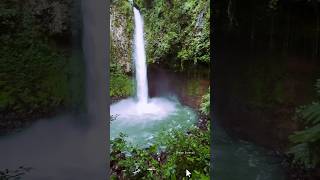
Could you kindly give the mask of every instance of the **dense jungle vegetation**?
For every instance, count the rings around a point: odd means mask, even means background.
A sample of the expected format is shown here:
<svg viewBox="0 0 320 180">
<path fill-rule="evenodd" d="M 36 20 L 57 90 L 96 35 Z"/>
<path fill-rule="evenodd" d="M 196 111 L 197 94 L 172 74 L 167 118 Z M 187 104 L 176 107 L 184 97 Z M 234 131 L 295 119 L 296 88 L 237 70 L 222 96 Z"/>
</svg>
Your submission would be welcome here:
<svg viewBox="0 0 320 180">
<path fill-rule="evenodd" d="M 195 109 L 199 114 L 199 120 L 195 125 L 186 131 L 178 130 L 171 132 L 163 132 L 159 133 L 154 144 L 146 149 L 138 147 L 127 142 L 125 134 L 121 134 L 116 138 L 111 141 L 111 179 L 148 179 L 152 178 L 167 179 L 178 179 L 185 176 L 185 168 L 188 167 L 194 178 L 203 179 L 208 179 L 209 175 L 210 159 L 210 121 L 209 114 L 210 100 L 209 89 L 208 92 L 204 95 L 199 109 Z M 202 65 L 209 67 L 210 59 L 210 48 L 209 30 L 210 6 L 208 0 L 200 1 L 189 0 L 185 1 L 174 1 L 160 0 L 158 1 L 133 1 L 139 8 L 144 18 L 144 26 L 147 58 L 148 64 L 156 64 L 160 66 L 164 66 L 176 71 L 183 71 L 191 65 L 195 66 Z M 132 51 L 133 25 L 134 27 L 132 6 L 129 1 L 123 0 L 113 0 L 111 6 L 111 42 L 111 81 L 110 85 L 111 97 L 115 98 L 128 96 L 133 94 L 132 66 L 131 63 L 133 57 L 131 55 Z M 193 152 L 193 154 L 185 155 L 176 152 Z M 112 117 L 113 121 L 117 121 L 117 117 Z M 147 169 L 157 169 L 153 171 Z"/>
<path fill-rule="evenodd" d="M 120 0 L 116 1 L 111 2 L 110 12 L 111 10 L 110 19 L 111 23 L 110 27 L 111 33 L 110 35 L 111 39 L 111 52 L 110 59 L 111 57 L 110 68 L 110 97 L 123 97 L 131 95 L 133 92 L 132 86 L 133 82 L 131 78 L 128 73 L 132 70 L 131 66 L 132 54 L 133 23 L 132 12 L 132 5 L 127 1 L 123 1 Z"/>
<path fill-rule="evenodd" d="M 248 0 L 244 1 L 234 0 L 217 1 L 213 7 L 215 24 L 215 56 L 217 60 L 214 65 L 215 71 L 215 115 L 224 127 L 229 129 L 240 137 L 275 150 L 287 155 L 290 162 L 288 173 L 288 179 L 316 179 L 320 177 L 319 168 L 319 150 L 320 144 L 319 139 L 320 135 L 318 121 L 320 111 L 318 107 L 318 96 L 315 92 L 313 86 L 320 74 L 320 53 L 319 43 L 320 39 L 320 23 L 319 19 L 320 2 L 316 0 L 264 0 L 260 1 Z"/>
<path fill-rule="evenodd" d="M 214 99 L 222 102 L 214 106 L 244 119 L 234 118 L 233 124 L 250 125 L 256 134 L 249 134 L 254 141 L 277 149 L 277 143 L 284 147 L 293 169 L 301 169 L 307 174 L 319 171 L 320 123 L 319 92 L 319 80 L 316 84 L 315 94 L 311 85 L 318 76 L 319 68 L 320 41 L 319 0 L 264 0 L 260 1 L 250 0 L 228 0 L 226 1 L 217 1 L 213 7 L 215 23 L 214 46 L 216 45 L 215 64 L 216 76 L 226 83 L 215 80 L 216 87 L 221 87 L 226 94 L 220 93 L 218 88 L 213 89 L 220 96 Z M 77 92 L 71 92 L 73 84 L 72 75 L 74 62 L 71 56 L 71 33 L 70 10 L 71 0 L 29 0 L 25 1 L 11 0 L 1 0 L 0 5 L 0 84 L 0 133 L 6 132 L 8 128 L 13 128 L 30 119 L 45 116 L 59 109 L 67 107 L 82 95 Z M 208 0 L 199 1 L 191 0 L 182 1 L 172 0 L 145 1 L 138 0 L 134 1 L 139 7 L 144 17 L 146 46 L 148 63 L 167 66 L 177 71 L 183 71 L 193 64 L 209 66 L 211 53 L 209 49 L 210 7 Z M 133 177 L 133 173 L 121 174 L 121 169 L 137 168 L 132 164 L 137 161 L 140 168 L 139 175 L 160 176 L 160 172 L 149 172 L 147 168 L 157 168 L 167 177 L 171 177 L 175 173 L 184 173 L 177 167 L 183 167 L 183 163 L 194 162 L 194 174 L 204 178 L 210 173 L 199 161 L 209 163 L 208 150 L 209 141 L 208 124 L 191 127 L 188 132 L 175 132 L 171 134 L 161 134 L 156 144 L 148 149 L 140 149 L 126 143 L 125 134 L 112 141 L 112 165 L 114 177 Z M 113 0 L 111 6 L 111 36 L 110 95 L 113 99 L 133 95 L 132 62 L 133 15 L 131 2 L 124 0 Z M 209 95 L 205 94 L 201 107 L 204 121 L 208 123 Z M 192 156 L 187 160 L 173 152 L 188 148 L 192 151 L 199 151 L 198 156 Z M 0 171 L 5 178 L 20 171 Z M 266 137 L 274 144 L 263 144 Z M 160 151 L 162 146 L 167 146 L 167 151 Z M 226 105 L 230 101 L 234 110 Z M 252 116 L 244 116 L 253 112 L 257 113 Z M 78 77 L 81 77 L 82 72 L 77 72 Z M 268 55 L 282 54 L 276 57 Z M 239 102 L 246 105 L 238 105 Z M 242 129 L 249 131 L 247 127 Z"/>
<path fill-rule="evenodd" d="M 193 64 L 203 64 L 209 67 L 210 59 L 210 41 L 209 37 L 210 31 L 210 6 L 209 1 L 196 1 L 192 0 L 184 1 L 171 1 L 161 0 L 159 1 L 134 1 L 139 7 L 144 17 L 145 38 L 146 42 L 147 60 L 149 64 L 158 63 L 162 65 L 166 65 L 175 70 L 183 70 L 184 67 Z M 126 86 L 126 82 L 131 83 L 129 77 L 131 70 L 133 28 L 134 24 L 132 16 L 133 16 L 132 6 L 129 1 L 121 0 L 114 0 L 111 4 L 111 60 L 111 66 L 110 70 L 112 79 L 117 79 L 120 84 L 116 84 L 112 80 L 110 86 L 111 96 L 127 96 L 132 94 L 131 86 Z M 118 74 L 123 74 L 122 76 Z"/>
<path fill-rule="evenodd" d="M 306 168 L 310 169 L 318 167 L 320 163 L 320 153 L 319 155 L 320 149 L 320 106 L 319 102 L 320 92 L 320 79 L 318 79 L 315 85 L 315 89 L 317 92 L 317 97 L 315 101 L 310 104 L 302 106 L 297 109 L 295 119 L 303 124 L 303 129 L 294 133 L 294 134 L 289 137 L 293 145 L 290 149 L 289 153 L 294 155 L 294 162 L 301 165 Z"/>
<path fill-rule="evenodd" d="M 169 64 L 175 64 L 172 58 L 177 61 L 176 64 L 180 65 L 182 69 L 184 62 L 192 61 L 190 63 L 202 63 L 209 64 L 210 60 L 210 41 L 209 37 L 210 31 L 210 24 L 209 20 L 210 16 L 210 1 L 201 1 L 190 0 L 186 1 L 155 1 L 148 6 L 148 5 L 143 6 L 143 3 L 140 3 L 143 8 L 142 11 L 145 15 L 146 33 L 147 48 L 148 60 L 152 62 L 171 60 Z"/>
<path fill-rule="evenodd" d="M 145 149 L 138 147 L 127 142 L 125 134 L 120 134 L 118 138 L 113 139 L 111 142 L 111 160 L 110 164 L 111 170 L 111 179 L 174 179 L 178 179 L 185 176 L 185 170 L 188 169 L 192 174 L 192 178 L 202 179 L 204 180 L 209 179 L 210 173 L 210 124 L 209 111 L 210 107 L 209 90 L 206 95 L 203 96 L 200 111 L 199 110 L 200 116 L 197 125 L 191 127 L 186 131 L 179 130 L 171 131 L 162 131 L 157 135 L 155 143 L 149 147 Z M 155 169 L 154 171 L 150 171 L 149 169 Z"/>
<path fill-rule="evenodd" d="M 71 57 L 71 15 L 72 11 L 71 6 L 72 1 L 28 1 L 4 0 L 0 2 L 0 21 L 1 25 L 0 36 L 1 45 L 0 52 L 0 112 L 1 116 L 0 127 L 0 133 L 8 127 L 13 128 L 22 124 L 35 117 L 40 117 L 49 115 L 60 109 L 68 107 L 75 98 L 77 92 L 71 93 L 71 76 L 73 69 L 69 66 L 72 62 Z"/>
</svg>

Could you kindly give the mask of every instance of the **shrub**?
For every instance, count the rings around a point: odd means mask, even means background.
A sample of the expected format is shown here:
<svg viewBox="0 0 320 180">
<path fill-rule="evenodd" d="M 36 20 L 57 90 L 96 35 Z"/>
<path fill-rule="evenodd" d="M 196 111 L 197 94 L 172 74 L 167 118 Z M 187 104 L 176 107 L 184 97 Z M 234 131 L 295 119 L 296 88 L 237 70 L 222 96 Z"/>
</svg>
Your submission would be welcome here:
<svg viewBox="0 0 320 180">
<path fill-rule="evenodd" d="M 158 135 L 154 144 L 147 148 L 141 148 L 128 144 L 125 139 L 127 137 L 123 134 L 111 141 L 111 170 L 112 172 L 111 177 L 114 179 L 120 178 L 135 179 L 177 179 L 185 176 L 185 170 L 187 169 L 192 173 L 193 177 L 197 177 L 197 179 L 208 179 L 209 175 L 210 159 L 210 135 L 208 130 L 203 131 L 196 127 L 192 127 L 186 132 L 182 130 L 177 130 L 169 132 L 163 132 Z M 156 170 L 147 170 L 151 168 Z"/>
<path fill-rule="evenodd" d="M 208 115 L 210 114 L 210 88 L 209 88 L 207 93 L 202 97 L 202 100 L 200 106 L 200 111 L 205 114 Z"/>
<path fill-rule="evenodd" d="M 37 17 L 28 9 L 21 10 L 21 3 L 13 1 L 5 1 L 0 3 L 0 10 L 1 8 L 0 18 L 2 29 L 1 28 L 0 40 L 2 43 L 0 50 L 0 70 L 1 74 L 0 85 L 0 111 L 12 111 L 20 113 L 38 111 L 46 111 L 59 106 L 64 105 L 68 102 L 69 94 L 68 80 L 69 76 L 68 71 L 69 58 L 64 51 L 58 49 L 54 41 L 49 39 L 48 35 L 42 33 L 42 26 L 38 24 Z"/>
<path fill-rule="evenodd" d="M 158 0 L 145 6 L 142 10 L 145 19 L 146 45 L 148 60 L 152 62 L 169 59 L 166 57 L 177 57 L 178 61 L 174 63 L 183 65 L 183 61 L 187 61 L 195 63 L 200 62 L 208 63 L 210 60 L 210 49 L 209 30 L 210 24 L 209 20 L 210 16 L 209 9 L 209 1 L 205 0 L 201 1 L 190 0 L 184 1 L 174 1 Z M 136 4 L 144 6 L 141 2 Z"/>
<path fill-rule="evenodd" d="M 134 88 L 133 87 L 133 82 L 131 78 L 124 74 L 120 73 L 111 73 L 110 80 L 110 96 L 113 97 L 120 97 L 131 96 L 133 93 Z"/>
<path fill-rule="evenodd" d="M 293 154 L 295 163 L 302 164 L 306 168 L 314 168 L 319 165 L 320 161 L 320 153 L 319 155 L 320 149 L 320 103 L 319 99 L 311 104 L 307 105 L 301 107 L 297 109 L 296 116 L 297 120 L 301 122 L 304 126 L 304 129 L 295 133 L 289 137 L 290 140 L 293 144 L 289 151 L 289 154 Z M 318 96 L 320 96 L 320 79 L 318 79 L 316 84 L 316 88 Z"/>
</svg>

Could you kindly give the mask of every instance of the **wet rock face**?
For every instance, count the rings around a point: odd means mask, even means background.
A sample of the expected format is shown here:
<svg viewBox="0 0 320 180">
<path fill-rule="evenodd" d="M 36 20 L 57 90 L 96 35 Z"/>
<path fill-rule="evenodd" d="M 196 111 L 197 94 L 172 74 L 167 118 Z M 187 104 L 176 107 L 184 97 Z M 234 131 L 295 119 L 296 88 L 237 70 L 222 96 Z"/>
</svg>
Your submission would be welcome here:
<svg viewBox="0 0 320 180">
<path fill-rule="evenodd" d="M 110 14 L 110 18 L 111 48 L 111 55 L 112 63 L 117 65 L 121 67 L 121 69 L 125 72 L 131 72 L 132 70 L 132 62 L 131 64 L 132 58 L 132 47 L 133 39 L 132 41 L 133 35 L 133 12 L 131 8 L 129 7 L 126 9 L 117 4 L 113 4 L 111 5 Z"/>
</svg>

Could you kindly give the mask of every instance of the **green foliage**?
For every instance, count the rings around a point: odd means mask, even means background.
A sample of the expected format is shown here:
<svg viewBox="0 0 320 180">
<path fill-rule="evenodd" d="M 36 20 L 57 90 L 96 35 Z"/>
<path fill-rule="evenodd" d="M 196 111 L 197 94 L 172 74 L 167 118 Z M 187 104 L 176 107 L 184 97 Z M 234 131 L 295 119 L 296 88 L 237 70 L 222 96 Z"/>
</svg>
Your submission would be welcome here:
<svg viewBox="0 0 320 180">
<path fill-rule="evenodd" d="M 111 19 L 111 33 L 110 35 L 111 39 L 110 43 L 111 47 L 111 66 L 119 66 L 126 71 L 130 71 L 130 67 L 132 56 L 132 43 L 134 27 L 132 6 L 128 0 L 116 0 L 111 3 L 111 15 L 110 13 Z"/>
<path fill-rule="evenodd" d="M 320 153 L 319 155 L 320 149 L 320 100 L 318 100 L 309 105 L 303 106 L 298 109 L 296 118 L 301 122 L 302 122 L 305 128 L 302 130 L 295 133 L 289 137 L 290 141 L 295 145 L 290 148 L 289 154 L 290 153 L 294 155 L 294 162 L 302 164 L 305 168 L 314 168 L 320 164 Z M 319 78 L 316 84 L 316 89 L 319 96 L 320 96 L 320 80 Z"/>
<path fill-rule="evenodd" d="M 192 173 L 194 178 L 201 179 L 208 179 L 210 163 L 210 135 L 208 130 L 203 131 L 196 127 L 191 127 L 187 133 L 181 130 L 177 130 L 169 132 L 163 132 L 158 135 L 154 144 L 145 149 L 136 147 L 129 144 L 125 141 L 126 136 L 123 134 L 111 141 L 111 167 L 112 173 L 111 177 L 114 179 L 119 179 L 123 178 L 130 179 L 178 179 L 185 176 L 185 172 L 186 168 Z M 151 171 L 147 169 L 156 169 Z"/>
<path fill-rule="evenodd" d="M 190 61 L 195 63 L 200 62 L 204 62 L 208 63 L 210 60 L 210 50 L 209 29 L 210 25 L 209 20 L 210 16 L 209 9 L 209 1 L 204 0 L 202 1 L 189 0 L 185 1 L 172 1 L 161 0 L 157 1 L 154 1 L 151 9 L 144 8 L 143 13 L 145 21 L 145 25 L 147 48 L 146 47 L 148 60 L 154 62 L 159 60 L 163 60 L 167 57 L 177 57 L 181 62 L 182 67 L 183 65 L 182 61 Z"/>
<path fill-rule="evenodd" d="M 156 153 L 154 147 L 151 147 L 147 149 L 141 149 L 128 144 L 125 139 L 126 135 L 120 133 L 119 137 L 111 141 L 111 169 L 112 173 L 111 175 L 111 179 L 124 179 L 122 178 L 131 179 L 149 179 L 153 177 L 153 172 L 148 170 L 149 167 L 159 167 L 159 163 L 151 156 Z"/>
<path fill-rule="evenodd" d="M 54 45 L 45 34 L 41 33 L 41 27 L 37 22 L 36 17 L 27 9 L 22 11 L 18 2 L 9 2 L 5 1 L 0 3 L 1 13 L 0 12 L 1 31 L 0 40 L 2 43 L 0 50 L 0 107 L 0 111 L 7 110 L 18 112 L 46 111 L 51 108 L 55 108 L 59 106 L 64 105 L 68 102 L 68 66 L 69 60 L 65 53 L 59 50 Z"/>
<path fill-rule="evenodd" d="M 121 73 L 117 73 L 115 74 L 111 73 L 110 80 L 110 96 L 113 97 L 124 97 L 133 95 L 133 90 L 134 92 L 133 86 L 133 82 L 131 78 L 126 75 Z"/>
<path fill-rule="evenodd" d="M 129 1 L 130 0 L 112 0 L 111 5 L 120 8 L 120 12 L 121 12 L 127 15 L 128 16 L 132 15 L 132 6 Z"/>
<path fill-rule="evenodd" d="M 201 174 L 209 176 L 210 158 L 210 136 L 209 131 L 203 131 L 196 127 L 191 127 L 187 133 L 181 130 L 175 130 L 171 132 L 167 132 L 162 134 L 158 137 L 158 143 L 160 147 L 166 147 L 165 151 L 168 155 L 166 163 L 163 166 L 162 174 L 166 174 L 166 177 L 170 177 L 174 176 L 177 177 L 181 177 L 185 176 L 185 169 L 187 169 L 191 172 L 196 171 Z"/>
<path fill-rule="evenodd" d="M 123 72 L 121 65 L 114 60 L 110 62 L 110 96 L 113 97 L 124 97 L 132 95 L 134 90 L 133 86 L 133 82 L 132 78 L 131 78 Z M 117 47 L 113 48 L 112 49 L 113 54 L 116 52 L 114 50 L 118 48 L 115 48 Z"/>
<path fill-rule="evenodd" d="M 132 35 L 134 29 L 133 25 L 133 21 L 132 17 L 133 13 L 132 10 L 132 6 L 128 0 L 113 0 L 111 6 L 112 8 L 116 8 L 118 13 L 120 13 L 120 14 L 128 19 L 128 21 L 126 21 L 126 29 L 125 29 L 127 33 L 128 34 Z M 124 22 L 122 21 L 117 21 L 115 18 L 115 25 L 118 26 L 123 25 Z"/>
<path fill-rule="evenodd" d="M 110 97 L 124 97 L 129 96 L 133 94 L 133 80 L 124 72 L 130 71 L 131 52 L 133 32 L 133 15 L 132 6 L 128 0 L 115 0 L 111 2 L 111 14 L 112 18 L 111 27 L 111 50 L 110 73 Z"/>
<path fill-rule="evenodd" d="M 210 88 L 209 88 L 207 93 L 202 97 L 202 101 L 200 105 L 200 111 L 205 114 L 208 115 L 210 114 Z"/>
</svg>

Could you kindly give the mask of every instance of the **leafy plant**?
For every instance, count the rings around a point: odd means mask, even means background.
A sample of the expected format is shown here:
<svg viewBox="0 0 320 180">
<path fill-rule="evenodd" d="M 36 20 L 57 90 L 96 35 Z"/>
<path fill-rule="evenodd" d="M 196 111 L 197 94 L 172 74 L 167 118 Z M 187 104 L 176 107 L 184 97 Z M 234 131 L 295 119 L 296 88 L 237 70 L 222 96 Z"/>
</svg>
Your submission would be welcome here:
<svg viewBox="0 0 320 180">
<path fill-rule="evenodd" d="M 210 163 L 210 135 L 208 130 L 203 131 L 196 127 L 192 127 L 186 132 L 182 130 L 177 130 L 170 132 L 163 132 L 158 135 L 154 144 L 147 148 L 141 148 L 131 145 L 125 140 L 126 135 L 120 133 L 119 137 L 111 141 L 111 177 L 114 179 L 126 178 L 131 179 L 178 179 L 185 176 L 185 170 L 187 169 L 199 179 L 208 179 Z"/>
<path fill-rule="evenodd" d="M 133 146 L 127 143 L 125 139 L 127 135 L 120 133 L 119 137 L 111 141 L 111 163 L 110 161 L 111 169 L 111 179 L 121 179 L 125 178 L 130 179 L 150 179 L 153 175 L 154 172 L 148 170 L 149 168 L 154 166 L 158 167 L 158 163 L 152 155 L 155 154 L 155 148 L 151 147 L 147 149 L 141 149 Z"/>
<path fill-rule="evenodd" d="M 132 6 L 128 0 L 116 0 L 111 2 L 110 10 L 111 24 L 110 35 L 111 39 L 110 41 L 111 53 L 111 57 L 110 66 L 117 66 L 126 72 L 130 71 L 130 64 L 132 57 L 132 47 L 133 35 L 134 27 L 133 12 Z"/>
<path fill-rule="evenodd" d="M 296 118 L 304 125 L 304 129 L 295 133 L 289 137 L 290 141 L 295 145 L 290 148 L 289 153 L 294 155 L 294 162 L 301 164 L 307 168 L 314 168 L 319 165 L 320 161 L 320 153 L 319 155 L 320 149 L 320 103 L 319 99 L 309 105 L 306 105 L 298 108 Z M 316 89 L 319 97 L 320 95 L 320 79 L 318 79 L 316 85 Z"/>
<path fill-rule="evenodd" d="M 132 79 L 123 73 L 111 73 L 110 80 L 110 96 L 113 97 L 123 97 L 132 95 L 134 90 L 133 86 L 133 82 Z"/>
<path fill-rule="evenodd" d="M 181 64 L 182 69 L 185 61 L 196 63 L 201 62 L 209 63 L 210 59 L 210 48 L 209 31 L 210 24 L 209 20 L 210 16 L 209 9 L 209 1 L 206 0 L 202 1 L 189 0 L 185 1 L 173 1 L 159 0 L 152 3 L 151 7 L 142 8 L 145 21 L 146 43 L 147 41 L 146 48 L 149 62 L 165 60 L 169 57 L 176 57 L 179 61 L 175 61 L 172 63 Z"/>
<path fill-rule="evenodd" d="M 164 166 L 163 173 L 167 175 L 167 177 L 171 176 L 182 177 L 185 175 L 185 170 L 187 169 L 192 172 L 194 171 L 198 171 L 198 173 L 207 175 L 209 174 L 210 160 L 210 135 L 209 131 L 205 130 L 205 131 L 201 130 L 197 127 L 191 127 L 187 132 L 187 133 L 182 130 L 175 130 L 171 132 L 166 132 L 160 135 L 159 135 L 157 143 L 159 147 L 166 147 L 165 151 L 168 155 L 166 163 Z"/>
<path fill-rule="evenodd" d="M 2 28 L 0 38 L 2 45 L 0 49 L 0 70 L 1 74 L 0 85 L 0 111 L 8 111 L 17 113 L 44 112 L 66 105 L 69 101 L 69 90 L 68 83 L 69 75 L 68 71 L 69 58 L 64 51 L 57 48 L 55 42 L 47 35 L 42 32 L 43 28 L 38 21 L 38 17 L 33 14 L 30 9 L 26 8 L 22 10 L 21 4 L 17 1 L 5 1 L 0 3 L 1 12 L 0 19 Z"/>
<path fill-rule="evenodd" d="M 208 92 L 202 97 L 202 101 L 200 105 L 200 111 L 205 114 L 208 115 L 209 115 L 210 111 L 210 88 L 208 88 Z"/>
</svg>

